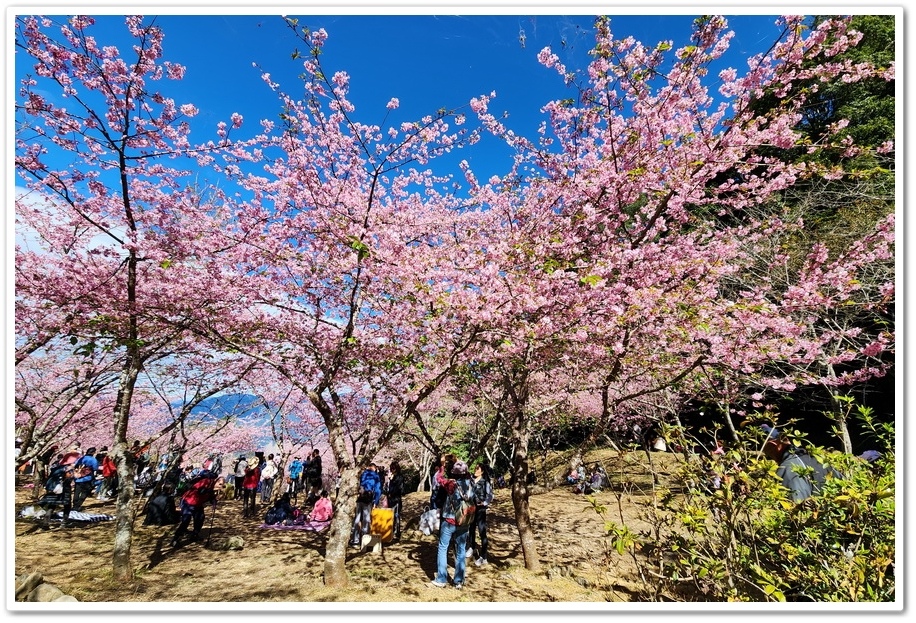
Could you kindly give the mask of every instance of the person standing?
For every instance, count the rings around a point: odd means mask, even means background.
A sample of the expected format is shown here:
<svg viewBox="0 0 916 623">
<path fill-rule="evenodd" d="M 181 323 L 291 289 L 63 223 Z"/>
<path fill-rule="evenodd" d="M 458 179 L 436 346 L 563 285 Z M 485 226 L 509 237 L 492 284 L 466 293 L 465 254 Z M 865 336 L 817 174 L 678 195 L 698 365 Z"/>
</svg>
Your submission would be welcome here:
<svg viewBox="0 0 916 623">
<path fill-rule="evenodd" d="M 257 514 L 256 505 L 257 490 L 260 480 L 260 468 L 257 464 L 252 467 L 246 467 L 243 479 L 243 517 L 254 516 Z"/>
<path fill-rule="evenodd" d="M 441 456 L 438 466 L 431 476 L 431 485 L 430 508 L 434 508 L 440 510 L 440 518 L 447 494 L 441 489 L 440 482 L 448 478 L 450 471 L 456 460 L 455 454 L 448 453 Z"/>
<path fill-rule="evenodd" d="M 170 543 L 173 548 L 178 546 L 188 527 L 193 522 L 193 528 L 190 541 L 198 541 L 203 526 L 205 517 L 205 505 L 211 502 L 215 508 L 216 500 L 214 492 L 216 477 L 212 472 L 202 471 L 199 476 L 189 483 L 187 488 L 183 494 L 180 502 L 181 518 L 178 528 Z"/>
<path fill-rule="evenodd" d="M 476 508 L 475 517 L 469 530 L 469 534 L 466 557 L 471 559 L 476 553 L 475 565 L 479 567 L 487 564 L 488 541 L 487 532 L 487 510 L 493 500 L 493 488 L 491 483 L 489 466 L 482 462 L 475 467 L 474 495 Z M 480 538 L 480 547 L 476 547 L 476 537 L 478 533 Z"/>
<path fill-rule="evenodd" d="M 261 503 L 268 504 L 271 499 L 276 476 L 278 472 L 278 467 L 274 459 L 274 454 L 269 454 L 262 467 L 261 476 Z"/>
<path fill-rule="evenodd" d="M 93 490 L 95 479 L 95 473 L 99 468 L 99 464 L 95 456 L 96 448 L 90 447 L 82 457 L 78 459 L 74 465 L 74 469 L 75 477 L 72 509 L 81 513 L 84 501 L 90 496 Z"/>
<path fill-rule="evenodd" d="M 234 499 L 242 499 L 243 495 L 243 484 L 248 464 L 246 457 L 244 455 L 240 455 L 234 467 L 235 488 Z"/>
<path fill-rule="evenodd" d="M 395 541 L 400 541 L 401 531 L 400 521 L 404 488 L 404 479 L 399 462 L 395 459 L 389 466 L 390 477 L 388 482 L 386 494 L 389 508 L 393 509 L 393 529 Z"/>
<path fill-rule="evenodd" d="M 37 501 L 42 494 L 42 488 L 47 481 L 53 466 L 54 460 L 59 448 L 58 444 L 53 444 L 36 457 L 36 465 L 33 474 L 33 486 L 32 499 Z"/>
<path fill-rule="evenodd" d="M 110 454 L 106 454 L 101 464 L 101 471 L 103 479 L 99 500 L 106 501 L 115 495 L 117 491 L 117 480 L 118 476 L 116 463 Z"/>
<path fill-rule="evenodd" d="M 292 500 L 295 505 L 298 495 L 301 490 L 301 479 L 304 467 L 301 457 L 295 457 L 289 467 L 289 486 L 288 491 L 291 495 Z"/>
<path fill-rule="evenodd" d="M 313 449 L 306 474 L 309 487 L 320 491 L 322 487 L 322 462 L 320 454 L 317 449 Z"/>
<path fill-rule="evenodd" d="M 361 474 L 357 498 L 357 506 L 352 531 L 351 546 L 359 548 L 363 536 L 369 534 L 371 527 L 371 510 L 378 502 L 381 496 L 381 485 L 376 464 L 372 462 Z"/>
<path fill-rule="evenodd" d="M 474 485 L 469 475 L 467 465 L 462 461 L 455 461 L 450 470 L 451 479 L 443 475 L 439 476 L 439 485 L 446 491 L 446 500 L 442 511 L 437 556 L 437 573 L 431 583 L 433 587 L 442 588 L 446 586 L 448 580 L 447 557 L 448 550 L 453 539 L 456 545 L 455 568 L 453 584 L 456 589 L 462 589 L 465 580 L 466 562 L 466 547 L 469 525 L 459 525 L 456 518 L 462 501 L 470 501 L 473 505 L 474 493 Z"/>
<path fill-rule="evenodd" d="M 388 480 L 388 508 L 392 509 L 394 516 L 394 541 L 401 541 L 401 513 L 402 501 L 404 497 L 404 474 L 401 473 L 401 464 L 397 461 L 392 461 L 388 471 L 391 475 Z"/>
</svg>

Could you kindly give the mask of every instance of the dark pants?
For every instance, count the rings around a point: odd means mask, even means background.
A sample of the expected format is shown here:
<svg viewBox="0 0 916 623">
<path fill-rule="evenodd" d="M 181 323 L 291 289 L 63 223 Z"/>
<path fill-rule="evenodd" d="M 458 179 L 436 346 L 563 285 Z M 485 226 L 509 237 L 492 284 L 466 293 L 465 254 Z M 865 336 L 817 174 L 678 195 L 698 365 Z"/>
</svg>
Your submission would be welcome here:
<svg viewBox="0 0 916 623">
<path fill-rule="evenodd" d="M 486 559 L 488 546 L 487 527 L 487 521 L 486 519 L 487 511 L 486 507 L 477 506 L 475 517 L 469 531 L 468 544 L 467 546 L 469 550 L 475 550 L 476 557 Z M 480 542 L 479 548 L 476 545 L 476 536 L 479 532 Z"/>
<path fill-rule="evenodd" d="M 181 519 L 173 539 L 173 543 L 177 543 L 186 532 L 193 519 L 193 526 L 192 539 L 197 540 L 203 527 L 205 515 L 203 505 L 193 506 L 182 500 L 180 504 L 181 512 Z"/>
<path fill-rule="evenodd" d="M 47 511 L 45 518 L 45 527 L 50 527 L 51 517 L 58 507 L 62 507 L 63 520 L 62 525 L 67 525 L 72 507 L 73 484 L 71 480 L 68 480 L 63 483 L 63 492 L 60 494 L 47 493 L 39 499 L 38 504 Z"/>
<path fill-rule="evenodd" d="M 395 540 L 400 540 L 401 533 L 400 518 L 401 520 L 402 498 L 388 498 L 389 507 L 393 510 L 393 532 Z"/>
<path fill-rule="evenodd" d="M 91 479 L 83 482 L 75 482 L 74 485 L 73 502 L 72 509 L 78 511 L 82 511 L 82 506 L 84 502 L 92 493 L 94 486 L 94 480 Z"/>
<path fill-rule="evenodd" d="M 244 476 L 240 477 L 235 475 L 235 486 L 234 490 L 235 492 L 234 499 L 242 499 L 243 493 L 243 486 Z"/>
<path fill-rule="evenodd" d="M 252 515 L 256 513 L 256 500 L 257 488 L 245 488 L 243 491 L 243 514 L 247 516 Z"/>
</svg>

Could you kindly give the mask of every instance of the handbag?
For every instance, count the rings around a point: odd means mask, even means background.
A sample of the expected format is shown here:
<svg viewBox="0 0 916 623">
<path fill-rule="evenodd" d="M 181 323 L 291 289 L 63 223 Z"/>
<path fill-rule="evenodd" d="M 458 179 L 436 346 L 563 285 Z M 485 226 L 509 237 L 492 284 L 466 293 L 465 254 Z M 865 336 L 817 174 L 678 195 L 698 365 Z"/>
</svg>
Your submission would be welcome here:
<svg viewBox="0 0 916 623">
<path fill-rule="evenodd" d="M 440 519 L 439 514 L 439 510 L 435 508 L 430 508 L 420 515 L 419 528 L 423 534 L 428 536 L 438 531 Z"/>
</svg>

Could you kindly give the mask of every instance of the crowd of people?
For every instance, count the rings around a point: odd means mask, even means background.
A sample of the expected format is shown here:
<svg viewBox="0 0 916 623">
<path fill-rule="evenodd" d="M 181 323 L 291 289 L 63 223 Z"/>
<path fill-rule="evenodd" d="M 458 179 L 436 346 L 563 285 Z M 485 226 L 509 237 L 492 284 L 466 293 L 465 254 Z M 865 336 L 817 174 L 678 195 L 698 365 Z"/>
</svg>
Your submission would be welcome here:
<svg viewBox="0 0 916 623">
<path fill-rule="evenodd" d="M 222 456 L 214 452 L 202 463 L 182 467 L 180 454 L 160 456 L 154 466 L 147 447 L 137 440 L 130 450 L 135 468 L 134 483 L 145 498 L 145 525 L 178 525 L 170 544 L 178 548 L 187 536 L 192 541 L 200 540 L 207 505 L 215 505 L 219 499 L 241 501 L 241 516 L 248 518 L 263 517 L 264 524 L 292 526 L 309 522 L 327 524 L 333 516 L 334 507 L 324 479 L 319 450 L 294 458 L 285 470 L 276 456 L 257 451 L 250 456 L 239 454 L 225 476 L 221 476 Z M 437 565 L 431 585 L 438 588 L 449 585 L 448 552 L 454 552 L 453 587 L 460 589 L 465 584 L 467 560 L 480 567 L 488 564 L 488 533 L 487 515 L 498 483 L 493 481 L 489 464 L 481 460 L 472 469 L 453 454 L 443 454 L 431 472 L 428 513 L 434 513 L 437 539 Z M 39 470 L 45 485 L 33 494 L 50 518 L 53 510 L 62 509 L 61 527 L 68 527 L 71 512 L 81 511 L 91 495 L 104 502 L 117 492 L 118 470 L 106 447 L 81 449 L 78 442 L 63 452 L 55 445 L 34 460 L 33 469 Z M 406 485 L 400 463 L 395 460 L 386 468 L 371 462 L 360 474 L 350 542 L 352 547 L 362 547 L 364 538 L 373 532 L 372 515 L 376 508 L 389 508 L 392 514 L 391 540 L 398 543 L 402 536 L 402 508 Z M 832 471 L 785 439 L 774 427 L 763 425 L 767 437 L 761 450 L 778 465 L 777 474 L 795 502 L 801 502 L 817 492 Z M 569 470 L 566 481 L 576 493 L 596 493 L 609 486 L 608 475 L 598 461 L 589 468 L 580 463 Z M 712 463 L 725 460 L 726 448 L 720 439 L 709 452 Z M 723 487 L 722 475 L 711 470 L 709 487 Z M 860 458 L 871 461 L 881 455 L 871 451 Z"/>
</svg>

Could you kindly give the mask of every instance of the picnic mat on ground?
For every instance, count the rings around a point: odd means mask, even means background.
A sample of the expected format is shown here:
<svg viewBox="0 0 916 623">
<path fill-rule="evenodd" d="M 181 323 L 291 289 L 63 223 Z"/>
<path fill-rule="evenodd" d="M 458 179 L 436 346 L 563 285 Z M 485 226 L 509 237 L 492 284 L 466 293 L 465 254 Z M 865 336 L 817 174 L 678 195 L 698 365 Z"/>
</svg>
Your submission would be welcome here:
<svg viewBox="0 0 916 623">
<path fill-rule="evenodd" d="M 288 530 L 309 531 L 320 532 L 328 528 L 331 522 L 330 520 L 326 521 L 309 521 L 299 524 L 284 525 L 284 524 L 262 524 L 258 527 L 265 529 L 282 530 Z"/>
<path fill-rule="evenodd" d="M 94 514 L 77 511 L 70 511 L 69 520 L 90 523 L 113 520 L 116 516 L 104 514 Z M 46 514 L 46 510 L 32 506 L 28 506 L 20 511 L 19 516 L 25 518 L 42 519 Z M 49 519 L 56 520 L 63 520 L 63 511 L 54 511 Z"/>
<path fill-rule="evenodd" d="M 114 520 L 115 516 L 114 515 L 100 514 L 94 514 L 71 510 L 69 517 L 69 521 L 76 521 L 92 523 Z M 63 513 L 60 510 L 52 515 L 52 519 L 63 519 Z"/>
</svg>

